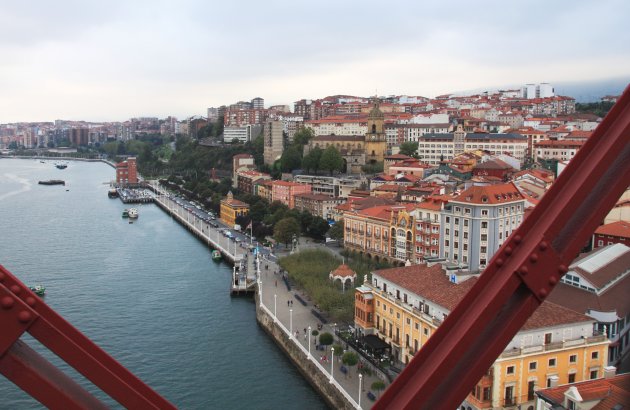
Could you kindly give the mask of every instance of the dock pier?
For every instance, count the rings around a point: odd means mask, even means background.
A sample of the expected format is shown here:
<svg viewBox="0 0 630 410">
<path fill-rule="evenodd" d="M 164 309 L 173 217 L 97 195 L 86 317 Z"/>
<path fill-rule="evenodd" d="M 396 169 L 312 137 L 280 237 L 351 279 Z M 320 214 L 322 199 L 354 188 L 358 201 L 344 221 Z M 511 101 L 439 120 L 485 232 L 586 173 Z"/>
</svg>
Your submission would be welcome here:
<svg viewBox="0 0 630 410">
<path fill-rule="evenodd" d="M 152 198 L 153 202 L 194 235 L 211 249 L 219 251 L 224 259 L 233 265 L 233 270 L 229 293 L 233 296 L 254 296 L 256 289 L 256 277 L 258 269 L 253 251 L 248 248 L 244 248 L 238 243 L 222 235 L 218 228 L 213 227 L 196 215 L 175 202 L 158 186 L 150 185 L 150 189 L 156 194 Z"/>
</svg>

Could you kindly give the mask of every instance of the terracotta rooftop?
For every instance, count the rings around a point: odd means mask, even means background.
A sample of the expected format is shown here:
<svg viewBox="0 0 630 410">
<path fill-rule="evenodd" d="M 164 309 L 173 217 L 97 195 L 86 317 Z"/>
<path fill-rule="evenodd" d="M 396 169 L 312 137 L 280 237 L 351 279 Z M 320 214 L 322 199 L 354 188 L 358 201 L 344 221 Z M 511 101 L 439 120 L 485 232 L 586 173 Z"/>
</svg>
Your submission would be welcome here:
<svg viewBox="0 0 630 410">
<path fill-rule="evenodd" d="M 485 186 L 473 186 L 467 189 L 451 201 L 480 204 L 489 204 L 493 205 L 513 202 L 524 199 L 517 187 L 512 182 L 505 184 L 500 184 Z"/>
<path fill-rule="evenodd" d="M 327 195 L 321 194 L 305 193 L 295 194 L 295 198 L 299 198 L 297 197 L 303 198 L 308 200 L 319 201 L 334 201 L 339 200 L 339 198 L 333 197 Z"/>
<path fill-rule="evenodd" d="M 610 223 L 599 227 L 595 230 L 595 234 L 613 236 L 630 239 L 630 222 L 624 221 L 618 221 L 616 222 Z"/>
<path fill-rule="evenodd" d="M 496 159 L 491 159 L 484 162 L 478 163 L 474 166 L 474 169 L 488 169 L 507 170 L 511 170 L 514 168 L 502 160 L 494 158 Z"/>
<path fill-rule="evenodd" d="M 630 408 L 630 373 L 625 373 L 614 377 L 591 380 L 559 386 L 559 387 L 543 389 L 535 393 L 553 406 L 564 406 L 565 402 L 565 394 L 571 387 L 575 387 L 585 403 L 590 402 L 599 401 L 591 408 L 589 403 L 589 409 L 596 410 L 626 409 Z"/>
<path fill-rule="evenodd" d="M 383 278 L 447 309 L 451 312 L 478 280 L 475 276 L 460 283 L 452 283 L 442 269 L 440 263 L 430 267 L 423 265 L 416 265 L 380 270 L 373 273 Z M 528 330 L 551 327 L 559 325 L 594 321 L 591 318 L 569 309 L 545 300 L 520 330 Z"/>
<path fill-rule="evenodd" d="M 546 147 L 564 147 L 577 148 L 581 147 L 584 143 L 584 141 L 568 140 L 544 140 L 546 141 L 541 141 L 535 144 L 535 146 Z"/>
<path fill-rule="evenodd" d="M 355 277 L 357 273 L 353 271 L 346 263 L 342 264 L 337 268 L 333 271 L 332 270 L 331 275 L 335 276 L 344 277 Z"/>
</svg>

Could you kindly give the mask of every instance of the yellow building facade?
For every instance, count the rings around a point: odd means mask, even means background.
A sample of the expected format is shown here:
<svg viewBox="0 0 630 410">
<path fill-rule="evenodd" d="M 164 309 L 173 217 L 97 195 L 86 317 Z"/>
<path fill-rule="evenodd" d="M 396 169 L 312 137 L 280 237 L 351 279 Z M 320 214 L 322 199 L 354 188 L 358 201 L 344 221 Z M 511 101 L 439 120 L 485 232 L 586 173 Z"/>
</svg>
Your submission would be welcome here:
<svg viewBox="0 0 630 410">
<path fill-rule="evenodd" d="M 248 215 L 249 211 L 249 205 L 241 201 L 234 199 L 232 192 L 229 192 L 225 200 L 221 200 L 220 207 L 220 220 L 230 227 L 233 227 L 236 223 L 236 218 L 243 216 Z"/>
<path fill-rule="evenodd" d="M 603 377 L 609 342 L 605 335 L 593 334 L 593 319 L 560 306 L 545 301 L 515 337 L 476 386 L 463 404 L 460 410 L 513 409 L 520 405 L 522 410 L 533 410 L 535 406 L 535 391 L 550 386 Z M 391 346 L 391 355 L 396 360 L 406 365 L 423 346 L 476 281 L 476 278 L 452 278 L 444 272 L 439 264 L 434 266 L 416 265 L 373 272 L 371 282 L 366 282 L 357 290 L 355 314 L 362 316 L 355 319 L 355 326 L 362 335 L 374 334 Z M 371 323 L 366 322 L 366 311 L 373 310 Z M 365 306 L 366 299 L 370 301 L 370 306 Z"/>
</svg>

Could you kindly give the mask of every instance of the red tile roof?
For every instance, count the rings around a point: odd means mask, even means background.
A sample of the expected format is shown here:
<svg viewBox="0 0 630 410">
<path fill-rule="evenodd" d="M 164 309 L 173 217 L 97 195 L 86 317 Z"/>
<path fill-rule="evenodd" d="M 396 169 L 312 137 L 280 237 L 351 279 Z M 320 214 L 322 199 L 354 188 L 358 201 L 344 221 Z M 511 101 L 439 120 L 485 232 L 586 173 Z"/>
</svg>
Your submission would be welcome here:
<svg viewBox="0 0 630 410">
<path fill-rule="evenodd" d="M 546 141 L 541 141 L 535 144 L 536 147 L 540 146 L 541 147 L 558 147 L 577 148 L 581 147 L 585 142 L 581 140 L 577 141 L 573 140 L 544 140 Z"/>
<path fill-rule="evenodd" d="M 616 222 L 610 223 L 599 227 L 595 230 L 595 234 L 613 236 L 630 239 L 630 222 L 622 221 L 618 221 Z"/>
<path fill-rule="evenodd" d="M 522 195 L 516 186 L 510 182 L 511 183 L 482 186 L 473 186 L 469 188 L 456 197 L 451 201 L 480 204 L 490 204 L 492 205 L 505 203 L 509 203 L 524 199 Z"/>
<path fill-rule="evenodd" d="M 554 405 L 564 406 L 565 402 L 565 392 L 573 386 L 577 389 L 584 402 L 599 401 L 590 410 L 609 410 L 615 408 L 616 405 L 621 405 L 620 409 L 626 408 L 630 407 L 630 373 L 613 376 L 615 377 L 592 380 L 539 390 L 537 394 L 546 401 Z"/>
<path fill-rule="evenodd" d="M 373 273 L 383 278 L 447 309 L 451 312 L 478 280 L 474 277 L 457 284 L 450 282 L 441 265 L 437 264 L 431 267 L 424 265 L 418 265 L 380 270 Z M 584 315 L 545 300 L 523 326 L 521 330 L 529 330 L 573 323 L 592 322 L 593 320 Z"/>
</svg>

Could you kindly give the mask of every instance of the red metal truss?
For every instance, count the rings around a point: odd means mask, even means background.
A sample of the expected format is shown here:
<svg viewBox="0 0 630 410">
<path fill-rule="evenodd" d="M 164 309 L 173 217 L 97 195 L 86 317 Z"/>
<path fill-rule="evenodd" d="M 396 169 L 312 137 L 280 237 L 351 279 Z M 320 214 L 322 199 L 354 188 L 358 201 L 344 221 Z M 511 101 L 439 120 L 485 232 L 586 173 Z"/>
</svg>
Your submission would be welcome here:
<svg viewBox="0 0 630 410">
<path fill-rule="evenodd" d="M 93 409 L 108 408 L 104 404 L 19 339 L 23 333 L 27 332 L 111 397 L 127 408 L 142 409 L 176 409 L 173 405 L 149 387 L 55 312 L 11 273 L 0 265 L 0 373 L 6 377 L 47 407 L 53 409 Z"/>
<path fill-rule="evenodd" d="M 373 409 L 456 409 L 482 377 L 535 310 L 544 300 L 565 273 L 569 265 L 630 183 L 630 86 L 532 212 L 493 257 L 488 267 L 473 287 L 375 405 Z"/>
</svg>

